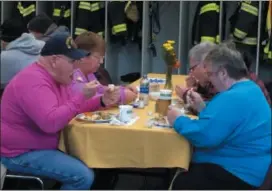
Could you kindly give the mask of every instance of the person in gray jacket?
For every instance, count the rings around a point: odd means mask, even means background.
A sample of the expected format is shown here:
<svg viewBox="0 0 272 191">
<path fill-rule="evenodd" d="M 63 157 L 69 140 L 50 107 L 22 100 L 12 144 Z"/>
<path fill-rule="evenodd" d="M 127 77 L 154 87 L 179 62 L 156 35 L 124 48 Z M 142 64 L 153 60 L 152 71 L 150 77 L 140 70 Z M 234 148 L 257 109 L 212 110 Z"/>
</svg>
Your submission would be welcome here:
<svg viewBox="0 0 272 191">
<path fill-rule="evenodd" d="M 1 89 L 4 89 L 5 87 L 14 76 L 24 68 L 36 61 L 39 57 L 42 49 L 45 43 L 42 41 L 34 39 L 36 38 L 31 34 L 27 33 L 27 29 L 21 21 L 17 19 L 7 19 L 0 27 L 0 36 L 2 52 L 1 53 Z"/>
<path fill-rule="evenodd" d="M 52 36 L 62 33 L 70 33 L 69 29 L 65 26 L 59 26 L 49 17 L 45 14 L 41 14 L 39 15 L 38 15 L 29 21 L 28 25 L 27 26 L 29 32 L 33 34 L 36 38 L 37 39 L 41 40 L 46 41 Z"/>
</svg>

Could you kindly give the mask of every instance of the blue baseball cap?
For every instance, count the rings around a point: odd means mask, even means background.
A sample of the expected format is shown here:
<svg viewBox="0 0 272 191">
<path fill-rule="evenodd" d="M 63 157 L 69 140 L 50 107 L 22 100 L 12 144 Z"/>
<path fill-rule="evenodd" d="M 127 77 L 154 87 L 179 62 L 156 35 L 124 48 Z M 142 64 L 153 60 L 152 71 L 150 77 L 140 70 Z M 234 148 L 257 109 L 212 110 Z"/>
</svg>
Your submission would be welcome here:
<svg viewBox="0 0 272 191">
<path fill-rule="evenodd" d="M 70 35 L 69 33 L 60 33 L 62 34 L 57 34 L 49 37 L 45 44 L 41 52 L 42 57 L 43 56 L 60 55 L 64 55 L 74 60 L 78 60 L 84 57 L 88 56 L 88 52 L 85 51 L 81 49 L 78 49 L 73 39 Z"/>
</svg>

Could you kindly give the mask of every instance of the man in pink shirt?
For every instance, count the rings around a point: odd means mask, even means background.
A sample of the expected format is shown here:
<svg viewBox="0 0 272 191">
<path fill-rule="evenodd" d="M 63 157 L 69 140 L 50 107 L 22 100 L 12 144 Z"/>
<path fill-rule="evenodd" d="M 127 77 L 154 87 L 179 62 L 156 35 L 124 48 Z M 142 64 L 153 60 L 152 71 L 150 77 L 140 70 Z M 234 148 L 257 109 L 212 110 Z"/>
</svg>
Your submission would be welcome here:
<svg viewBox="0 0 272 191">
<path fill-rule="evenodd" d="M 50 38 L 46 43 L 42 51 L 42 55 L 40 59 L 17 74 L 10 82 L 6 88 L 3 95 L 1 105 L 1 163 L 5 165 L 10 171 L 48 177 L 58 180 L 62 183 L 61 189 L 84 190 L 89 189 L 93 183 L 94 177 L 93 171 L 80 161 L 58 150 L 59 136 L 61 131 L 77 114 L 88 111 L 93 111 L 106 106 L 116 103 L 119 98 L 119 92 L 113 91 L 107 88 L 102 96 L 97 96 L 93 97 L 97 91 L 98 83 L 95 81 L 85 84 L 81 91 L 76 94 L 72 94 L 69 84 L 71 83 L 73 71 L 73 61 L 80 59 L 86 56 L 86 52 L 75 48 L 72 38 L 65 34 L 59 34 Z"/>
</svg>

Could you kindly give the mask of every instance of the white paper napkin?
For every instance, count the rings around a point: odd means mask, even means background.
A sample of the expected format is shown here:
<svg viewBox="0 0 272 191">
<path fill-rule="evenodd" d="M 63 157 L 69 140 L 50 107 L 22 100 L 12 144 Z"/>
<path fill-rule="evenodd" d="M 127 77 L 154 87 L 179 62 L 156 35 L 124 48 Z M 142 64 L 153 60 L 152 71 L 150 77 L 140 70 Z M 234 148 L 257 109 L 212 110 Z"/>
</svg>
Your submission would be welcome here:
<svg viewBox="0 0 272 191">
<path fill-rule="evenodd" d="M 140 117 L 136 116 L 132 118 L 129 122 L 125 123 L 121 121 L 116 117 L 113 117 L 111 121 L 110 122 L 111 125 L 122 126 L 130 126 L 134 124 L 139 118 Z"/>
</svg>

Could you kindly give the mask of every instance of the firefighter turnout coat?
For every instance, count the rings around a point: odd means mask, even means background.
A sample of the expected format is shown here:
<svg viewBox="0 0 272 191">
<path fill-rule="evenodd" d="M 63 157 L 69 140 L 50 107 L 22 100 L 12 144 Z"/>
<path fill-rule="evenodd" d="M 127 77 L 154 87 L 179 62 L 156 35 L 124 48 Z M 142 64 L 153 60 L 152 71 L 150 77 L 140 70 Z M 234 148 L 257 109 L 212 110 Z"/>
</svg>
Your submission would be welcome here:
<svg viewBox="0 0 272 191">
<path fill-rule="evenodd" d="M 201 42 L 206 42 L 219 43 L 219 14 L 220 6 L 219 1 L 199 1 L 194 18 L 193 26 L 192 31 L 193 32 L 192 39 L 193 45 L 197 44 Z"/>
<path fill-rule="evenodd" d="M 57 25 L 63 25 L 69 28 L 70 30 L 71 22 L 71 2 L 69 1 L 54 1 L 53 4 L 53 10 L 52 17 L 54 21 Z"/>
<path fill-rule="evenodd" d="M 272 39 L 271 30 L 272 28 L 271 24 L 272 16 L 272 0 L 270 0 L 267 6 L 268 6 L 268 8 L 266 16 L 266 26 L 267 38 L 266 45 L 264 49 L 264 58 L 267 59 L 272 60 Z"/>
<path fill-rule="evenodd" d="M 77 10 L 76 8 L 76 23 L 74 35 L 77 36 L 86 31 L 91 31 L 96 33 L 103 37 L 104 37 L 105 25 L 105 2 L 103 1 L 80 1 L 76 3 Z"/>
<path fill-rule="evenodd" d="M 239 2 L 238 2 L 236 10 L 229 20 L 231 25 L 231 33 L 235 41 L 235 42 L 250 46 L 255 46 L 257 45 L 258 23 L 259 1 L 241 1 Z"/>
</svg>

